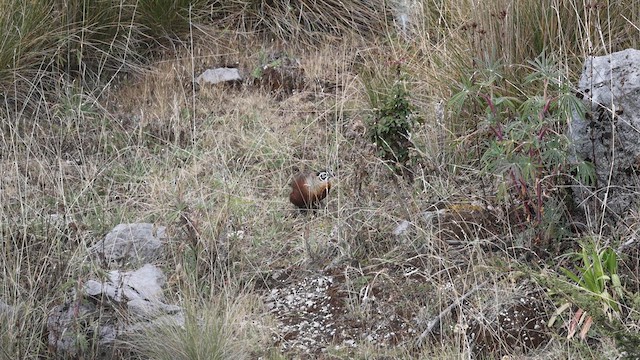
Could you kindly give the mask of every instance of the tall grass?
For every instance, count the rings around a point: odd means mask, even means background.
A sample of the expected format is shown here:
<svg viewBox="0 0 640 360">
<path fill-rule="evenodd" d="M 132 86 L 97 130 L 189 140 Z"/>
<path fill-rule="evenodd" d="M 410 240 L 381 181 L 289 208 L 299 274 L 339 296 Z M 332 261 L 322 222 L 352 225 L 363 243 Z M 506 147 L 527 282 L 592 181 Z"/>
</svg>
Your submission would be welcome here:
<svg viewBox="0 0 640 360">
<path fill-rule="evenodd" d="M 95 88 L 101 79 L 137 70 L 140 65 L 148 63 L 153 54 L 164 47 L 175 48 L 173 42 L 186 40 L 196 32 L 200 34 L 211 31 L 246 33 L 260 32 L 272 38 L 302 43 L 327 39 L 320 34 L 344 35 L 356 32 L 381 35 L 386 29 L 387 11 L 383 1 L 321 1 L 288 3 L 264 1 L 210 1 L 165 0 L 161 1 L 139 0 L 124 0 L 117 2 L 102 0 L 31 0 L 24 2 L 13 0 L 2 0 L 0 4 L 4 10 L 0 18 L 1 41 L 0 46 L 0 88 L 8 99 L 22 103 L 32 101 L 34 90 L 46 97 L 54 95 L 55 82 L 62 78 L 81 77 L 84 81 L 93 79 Z"/>
<path fill-rule="evenodd" d="M 188 300 L 183 300 L 187 304 L 184 313 L 183 323 L 176 322 L 173 318 L 163 323 L 159 322 L 137 333 L 130 336 L 131 347 L 137 351 L 142 358 L 175 360 L 204 359 L 218 360 L 231 359 L 250 359 L 256 343 L 260 343 L 268 339 L 268 334 L 256 327 L 257 322 L 252 320 L 258 315 L 254 313 L 259 309 L 255 298 L 244 294 L 237 294 L 231 295 L 229 290 L 225 290 L 220 295 L 201 304 L 190 305 Z"/>
<path fill-rule="evenodd" d="M 426 75 L 425 79 L 435 91 L 444 90 L 443 97 L 448 96 L 447 85 L 459 80 L 470 69 L 476 68 L 483 62 L 499 62 L 508 66 L 506 74 L 508 81 L 517 80 L 527 73 L 527 61 L 534 59 L 544 51 L 560 59 L 568 78 L 574 80 L 578 78 L 584 58 L 590 55 L 600 55 L 629 48 L 637 48 L 639 44 L 640 3 L 631 0 L 598 2 L 578 2 L 570 0 L 556 0 L 545 2 L 496 0 L 490 1 L 457 1 L 425 0 L 414 7 L 413 30 L 416 36 L 411 40 L 412 48 L 417 48 L 415 55 L 409 57 L 409 61 L 414 61 L 417 71 Z"/>
<path fill-rule="evenodd" d="M 309 1 L 304 0 L 284 1 L 260 0 L 247 1 L 239 0 L 216 1 L 212 7 L 212 16 L 227 26 L 229 30 L 244 33 L 260 32 L 272 38 L 289 41 L 316 42 L 327 38 L 321 35 L 348 36 L 357 33 L 364 35 L 384 35 L 390 24 L 391 16 L 387 1 L 381 0 L 368 1 L 364 0 L 351 0 L 347 1 L 331 0 Z"/>
</svg>

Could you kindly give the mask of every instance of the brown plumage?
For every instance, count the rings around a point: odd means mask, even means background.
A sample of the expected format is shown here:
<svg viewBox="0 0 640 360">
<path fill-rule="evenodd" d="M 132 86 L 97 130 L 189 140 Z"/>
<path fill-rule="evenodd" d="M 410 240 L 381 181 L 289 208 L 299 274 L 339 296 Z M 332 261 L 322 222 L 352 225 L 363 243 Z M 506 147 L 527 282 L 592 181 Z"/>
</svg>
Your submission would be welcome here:
<svg viewBox="0 0 640 360">
<path fill-rule="evenodd" d="M 320 203 L 327 195 L 331 187 L 331 178 L 335 176 L 331 170 L 325 171 L 300 173 L 295 176 L 291 184 L 292 190 L 289 196 L 290 202 L 302 209 L 316 209 Z"/>
</svg>

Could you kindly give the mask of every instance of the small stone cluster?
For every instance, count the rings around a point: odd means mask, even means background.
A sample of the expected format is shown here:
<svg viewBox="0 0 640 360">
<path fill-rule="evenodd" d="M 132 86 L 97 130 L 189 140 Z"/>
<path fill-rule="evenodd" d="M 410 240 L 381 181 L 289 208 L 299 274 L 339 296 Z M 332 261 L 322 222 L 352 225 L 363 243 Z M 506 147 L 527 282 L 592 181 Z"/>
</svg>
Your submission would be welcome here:
<svg viewBox="0 0 640 360">
<path fill-rule="evenodd" d="M 546 304 L 540 299 L 544 298 L 535 294 L 530 294 L 517 297 L 499 307 L 495 317 L 475 320 L 466 332 L 475 354 L 493 354 L 497 351 L 508 349 L 525 353 L 538 348 L 550 340 L 550 334 L 547 330 Z"/>
<path fill-rule="evenodd" d="M 166 304 L 163 291 L 166 277 L 160 268 L 152 264 L 161 257 L 166 236 L 164 227 L 156 227 L 152 224 L 119 224 L 105 238 L 89 249 L 89 255 L 94 259 L 94 266 L 101 267 L 105 276 L 84 281 L 78 280 L 78 287 L 72 290 L 68 301 L 54 307 L 50 313 L 47 323 L 49 348 L 56 356 L 64 358 L 83 358 L 83 349 L 88 344 L 97 349 L 100 357 L 106 359 L 112 358 L 117 350 L 116 341 L 122 337 L 139 331 L 166 324 L 184 324 L 183 310 L 179 306 Z M 131 267 L 135 270 L 124 270 Z"/>
</svg>

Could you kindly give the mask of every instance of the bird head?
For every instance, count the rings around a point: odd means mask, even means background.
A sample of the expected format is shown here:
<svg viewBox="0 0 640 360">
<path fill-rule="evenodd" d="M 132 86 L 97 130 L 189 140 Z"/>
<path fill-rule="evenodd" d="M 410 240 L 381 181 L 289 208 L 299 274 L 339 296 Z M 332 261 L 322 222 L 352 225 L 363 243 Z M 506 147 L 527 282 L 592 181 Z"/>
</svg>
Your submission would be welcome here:
<svg viewBox="0 0 640 360">
<path fill-rule="evenodd" d="M 327 169 L 327 170 L 320 171 L 316 173 L 317 178 L 320 182 L 324 182 L 328 181 L 332 178 L 336 176 L 335 175 L 331 169 Z"/>
</svg>

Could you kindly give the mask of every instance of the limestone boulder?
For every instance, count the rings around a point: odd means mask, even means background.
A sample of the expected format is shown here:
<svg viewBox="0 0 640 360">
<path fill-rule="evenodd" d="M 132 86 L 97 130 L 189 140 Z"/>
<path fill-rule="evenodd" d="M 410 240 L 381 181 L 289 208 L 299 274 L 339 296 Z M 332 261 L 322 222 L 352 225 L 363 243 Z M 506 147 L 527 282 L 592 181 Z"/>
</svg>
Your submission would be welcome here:
<svg viewBox="0 0 640 360">
<path fill-rule="evenodd" d="M 587 110 L 585 114 L 574 113 L 570 128 L 570 136 L 573 146 L 574 155 L 580 160 L 586 160 L 594 164 L 597 182 L 595 188 L 587 189 L 579 186 L 576 192 L 580 203 L 586 199 L 598 199 L 601 205 L 606 198 L 607 210 L 622 217 L 630 209 L 637 209 L 640 204 L 640 198 L 637 194 L 640 183 L 637 176 L 640 169 L 640 50 L 628 49 L 603 56 L 593 56 L 586 60 L 578 86 L 577 94 L 582 100 Z"/>
<path fill-rule="evenodd" d="M 164 255 L 165 227 L 156 227 L 151 224 L 119 224 L 104 238 L 88 251 L 94 258 L 95 274 L 101 274 L 89 278 L 78 280 L 79 286 L 70 291 L 67 301 L 53 307 L 47 321 L 49 347 L 59 358 L 83 358 L 85 350 L 90 349 L 102 359 L 109 359 L 130 351 L 122 340 L 133 334 L 160 326 L 170 324 L 181 326 L 185 323 L 182 307 L 166 303 L 163 290 L 166 282 L 166 278 L 161 268 L 151 263 Z M 133 263 L 138 265 L 134 270 L 127 270 Z"/>
<path fill-rule="evenodd" d="M 142 266 L 147 263 L 151 263 L 162 257 L 163 245 L 166 240 L 166 227 L 147 223 L 131 223 L 129 224 L 120 224 L 113 228 L 105 237 L 89 249 L 89 254 L 93 259 L 109 268 L 121 268 L 124 264 L 133 268 Z"/>
</svg>

